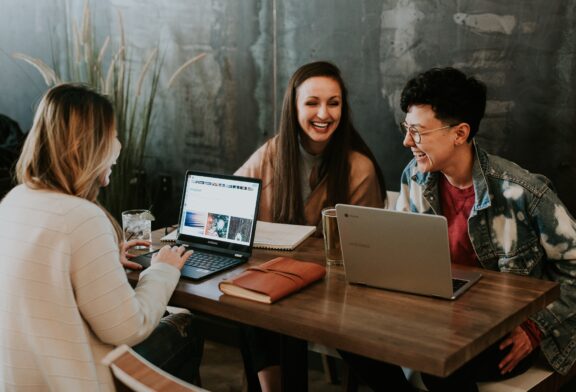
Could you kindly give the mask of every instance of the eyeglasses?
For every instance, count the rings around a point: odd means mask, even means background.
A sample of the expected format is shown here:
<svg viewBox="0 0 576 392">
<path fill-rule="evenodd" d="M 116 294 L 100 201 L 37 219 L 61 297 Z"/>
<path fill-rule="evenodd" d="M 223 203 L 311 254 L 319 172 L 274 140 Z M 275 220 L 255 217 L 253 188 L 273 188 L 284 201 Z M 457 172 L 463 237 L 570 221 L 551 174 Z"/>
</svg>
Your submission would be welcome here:
<svg viewBox="0 0 576 392">
<path fill-rule="evenodd" d="M 449 125 L 434 129 L 425 131 L 420 131 L 416 126 L 410 125 L 403 121 L 400 125 L 399 130 L 405 139 L 407 131 L 417 145 L 421 142 L 421 136 L 433 132 L 450 128 L 457 126 L 455 125 Z"/>
</svg>

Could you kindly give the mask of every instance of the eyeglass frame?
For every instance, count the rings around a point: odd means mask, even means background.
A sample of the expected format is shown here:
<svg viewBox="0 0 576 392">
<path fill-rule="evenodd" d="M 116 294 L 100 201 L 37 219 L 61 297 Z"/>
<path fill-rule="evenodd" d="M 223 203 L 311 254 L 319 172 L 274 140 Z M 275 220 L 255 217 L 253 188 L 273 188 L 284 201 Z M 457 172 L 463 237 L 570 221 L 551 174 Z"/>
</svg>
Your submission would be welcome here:
<svg viewBox="0 0 576 392">
<path fill-rule="evenodd" d="M 457 126 L 459 124 L 453 125 L 448 125 L 430 130 L 424 131 L 420 131 L 413 125 L 408 125 L 405 121 L 400 124 L 399 131 L 405 138 L 408 132 L 416 144 L 421 144 L 421 136 L 430 133 L 441 130 L 452 128 Z"/>
</svg>

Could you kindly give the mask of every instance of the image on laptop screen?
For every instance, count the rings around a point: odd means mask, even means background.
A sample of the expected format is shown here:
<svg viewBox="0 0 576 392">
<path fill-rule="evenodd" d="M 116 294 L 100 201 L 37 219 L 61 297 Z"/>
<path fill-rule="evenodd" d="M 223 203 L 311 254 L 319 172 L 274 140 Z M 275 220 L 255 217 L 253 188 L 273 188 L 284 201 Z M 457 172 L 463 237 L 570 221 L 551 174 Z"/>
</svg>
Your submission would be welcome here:
<svg viewBox="0 0 576 392">
<path fill-rule="evenodd" d="M 258 191 L 259 184 L 238 179 L 220 178 L 194 174 L 189 174 L 186 180 L 183 203 L 181 210 L 179 234 L 198 239 L 211 240 L 230 244 L 250 246 L 252 242 L 253 227 L 256 223 L 256 216 L 259 192 Z"/>
</svg>

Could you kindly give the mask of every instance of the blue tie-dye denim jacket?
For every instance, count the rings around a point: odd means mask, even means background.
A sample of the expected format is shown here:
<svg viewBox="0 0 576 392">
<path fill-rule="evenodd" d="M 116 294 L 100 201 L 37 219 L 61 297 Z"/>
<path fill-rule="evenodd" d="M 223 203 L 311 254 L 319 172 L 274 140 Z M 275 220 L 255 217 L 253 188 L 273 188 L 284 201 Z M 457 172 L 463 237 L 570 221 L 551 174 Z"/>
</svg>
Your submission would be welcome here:
<svg viewBox="0 0 576 392">
<path fill-rule="evenodd" d="M 475 202 L 468 221 L 469 236 L 480 263 L 486 269 L 523 275 L 559 282 L 561 289 L 560 299 L 552 303 L 544 310 L 531 317 L 543 333 L 541 348 L 552 367 L 560 373 L 567 373 L 576 359 L 576 223 L 550 186 L 550 182 L 543 176 L 533 174 L 502 158 L 488 154 L 475 146 L 475 160 L 473 168 L 473 183 L 475 191 Z M 400 210 L 432 214 L 442 214 L 438 186 L 439 172 L 422 174 L 418 170 L 414 159 L 407 166 L 402 174 L 400 195 L 396 208 Z"/>
</svg>

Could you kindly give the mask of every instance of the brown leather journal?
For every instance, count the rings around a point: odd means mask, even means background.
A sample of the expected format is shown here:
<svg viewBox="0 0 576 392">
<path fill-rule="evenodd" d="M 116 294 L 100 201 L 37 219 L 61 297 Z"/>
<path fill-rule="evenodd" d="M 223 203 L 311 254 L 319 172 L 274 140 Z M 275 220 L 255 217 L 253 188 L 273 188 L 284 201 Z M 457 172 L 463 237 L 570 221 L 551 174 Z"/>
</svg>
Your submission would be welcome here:
<svg viewBox="0 0 576 392">
<path fill-rule="evenodd" d="M 316 263 L 301 261 L 287 257 L 278 257 L 262 264 L 258 266 L 251 267 L 238 276 L 229 280 L 225 280 L 219 283 L 219 289 L 224 293 L 229 295 L 265 303 L 272 303 L 324 277 L 326 272 L 325 267 Z"/>
</svg>

